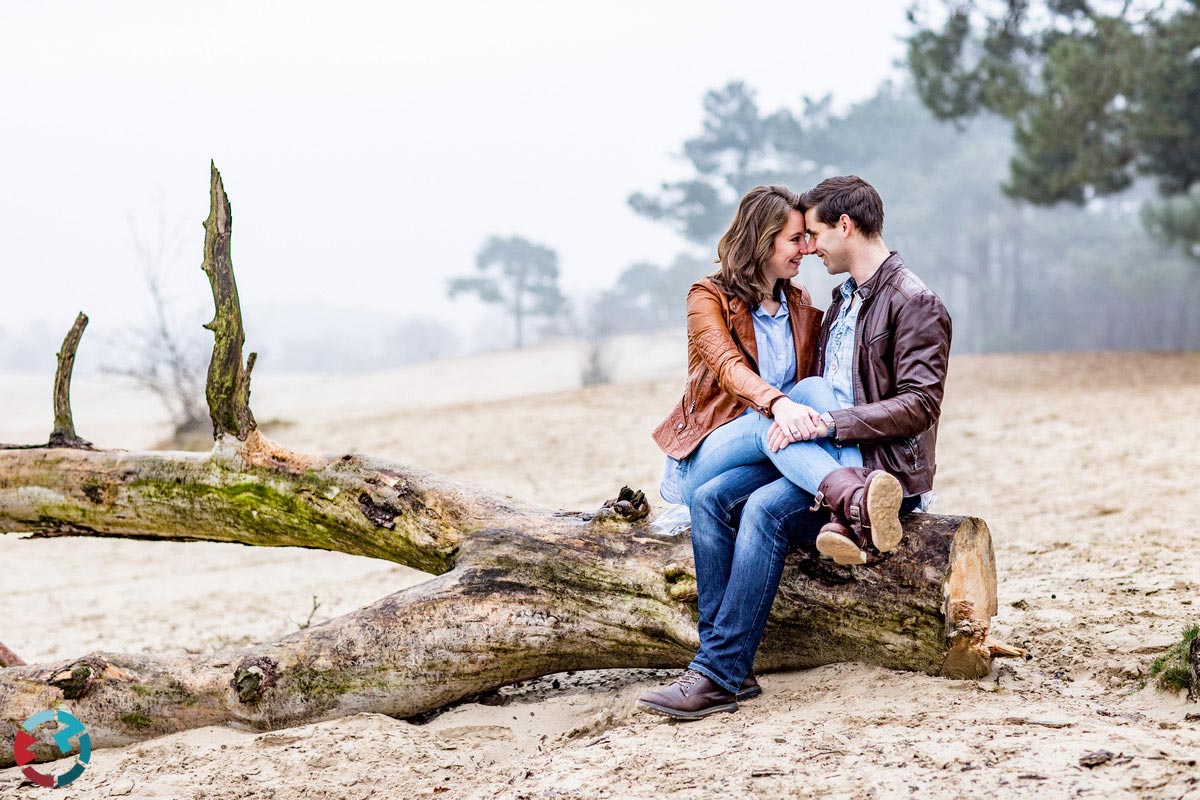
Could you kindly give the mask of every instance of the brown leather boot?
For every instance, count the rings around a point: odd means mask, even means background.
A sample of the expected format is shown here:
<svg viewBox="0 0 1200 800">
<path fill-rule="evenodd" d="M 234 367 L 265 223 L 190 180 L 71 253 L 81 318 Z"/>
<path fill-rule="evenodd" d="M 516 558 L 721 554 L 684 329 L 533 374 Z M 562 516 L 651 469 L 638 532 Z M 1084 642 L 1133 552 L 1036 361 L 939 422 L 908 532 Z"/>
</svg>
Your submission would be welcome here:
<svg viewBox="0 0 1200 800">
<path fill-rule="evenodd" d="M 903 490 L 896 478 L 882 470 L 869 471 L 865 468 L 840 468 L 829 473 L 820 485 L 813 508 L 825 507 L 831 511 L 831 521 L 822 527 L 816 540 L 816 549 L 839 564 L 862 564 L 868 561 L 868 547 L 882 553 L 889 552 L 898 546 L 903 536 L 899 513 L 903 500 Z"/>
<path fill-rule="evenodd" d="M 762 688 L 758 682 L 754 672 L 750 671 L 743 680 L 736 695 L 736 699 L 740 702 L 758 697 L 762 694 Z"/>
<path fill-rule="evenodd" d="M 687 670 L 676 678 L 664 689 L 643 693 L 636 704 L 640 709 L 682 720 L 695 720 L 714 713 L 725 712 L 737 712 L 738 702 L 734 694 L 726 691 L 703 674 L 694 670 Z"/>
</svg>

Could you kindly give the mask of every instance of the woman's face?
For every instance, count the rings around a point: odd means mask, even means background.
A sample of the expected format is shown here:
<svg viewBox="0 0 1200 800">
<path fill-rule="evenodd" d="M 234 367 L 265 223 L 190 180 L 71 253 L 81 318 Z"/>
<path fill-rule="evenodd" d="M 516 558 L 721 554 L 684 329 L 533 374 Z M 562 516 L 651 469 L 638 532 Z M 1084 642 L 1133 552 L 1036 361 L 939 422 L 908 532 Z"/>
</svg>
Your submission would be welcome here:
<svg viewBox="0 0 1200 800">
<path fill-rule="evenodd" d="M 790 209 L 788 219 L 784 226 L 776 235 L 764 269 L 764 277 L 771 283 L 779 279 L 788 280 L 798 275 L 800 262 L 803 256 L 815 252 L 813 245 L 806 239 L 804 214 L 794 209 Z"/>
</svg>

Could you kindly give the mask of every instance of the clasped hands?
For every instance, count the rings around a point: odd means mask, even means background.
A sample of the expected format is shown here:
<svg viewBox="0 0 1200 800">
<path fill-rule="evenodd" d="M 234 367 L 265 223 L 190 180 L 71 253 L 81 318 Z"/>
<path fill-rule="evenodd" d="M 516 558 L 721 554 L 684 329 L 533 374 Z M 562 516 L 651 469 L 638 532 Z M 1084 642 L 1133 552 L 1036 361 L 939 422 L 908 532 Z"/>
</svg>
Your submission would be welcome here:
<svg viewBox="0 0 1200 800">
<path fill-rule="evenodd" d="M 791 443 L 828 436 L 828 430 L 818 411 L 808 406 L 794 402 L 790 398 L 784 397 L 775 402 L 772 408 L 774 419 L 768 433 L 768 444 L 771 452 L 777 452 Z"/>
</svg>

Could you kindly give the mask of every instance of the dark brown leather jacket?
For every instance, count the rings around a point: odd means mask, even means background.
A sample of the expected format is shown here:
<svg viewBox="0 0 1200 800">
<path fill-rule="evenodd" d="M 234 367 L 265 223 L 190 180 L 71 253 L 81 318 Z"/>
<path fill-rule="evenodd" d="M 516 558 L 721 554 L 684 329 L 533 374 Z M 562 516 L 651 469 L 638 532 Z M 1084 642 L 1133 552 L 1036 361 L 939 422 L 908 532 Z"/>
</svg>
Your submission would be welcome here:
<svg viewBox="0 0 1200 800">
<path fill-rule="evenodd" d="M 952 331 L 950 315 L 939 298 L 905 266 L 894 250 L 876 273 L 859 288 L 862 305 L 857 316 L 853 378 L 855 405 L 831 413 L 836 427 L 836 442 L 859 445 L 866 468 L 885 470 L 898 478 L 906 496 L 918 495 L 933 488 L 936 436 L 945 384 Z M 839 286 L 833 293 L 833 302 L 825 314 L 818 346 L 818 374 L 823 374 L 826 341 L 843 301 Z"/>
<path fill-rule="evenodd" d="M 740 415 L 749 405 L 770 418 L 770 402 L 785 395 L 761 378 L 758 373 L 756 341 L 751 308 L 738 299 L 729 297 L 706 277 L 691 286 L 687 297 L 688 377 L 683 397 L 653 433 L 653 438 L 667 455 L 680 460 L 693 452 L 710 432 Z M 785 291 L 796 354 L 796 380 L 816 374 L 817 355 L 816 344 L 821 322 L 821 311 L 812 306 L 810 294 L 805 288 L 788 283 Z"/>
</svg>

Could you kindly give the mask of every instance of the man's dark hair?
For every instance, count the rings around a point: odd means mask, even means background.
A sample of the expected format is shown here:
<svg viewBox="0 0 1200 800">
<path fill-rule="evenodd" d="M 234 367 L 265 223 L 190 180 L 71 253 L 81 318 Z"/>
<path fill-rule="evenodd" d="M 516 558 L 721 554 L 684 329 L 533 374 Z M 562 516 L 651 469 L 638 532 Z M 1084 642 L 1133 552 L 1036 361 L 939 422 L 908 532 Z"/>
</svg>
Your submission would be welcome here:
<svg viewBox="0 0 1200 800">
<path fill-rule="evenodd" d="M 851 175 L 827 178 L 801 196 L 801 202 L 805 208 L 816 208 L 816 219 L 827 225 L 832 225 L 845 213 L 866 237 L 871 238 L 881 235 L 884 217 L 882 201 L 877 191 L 868 183 L 859 177 Z"/>
</svg>

